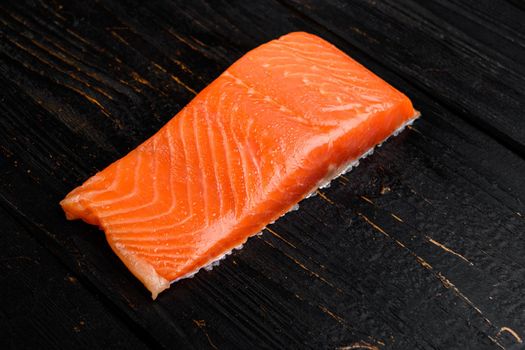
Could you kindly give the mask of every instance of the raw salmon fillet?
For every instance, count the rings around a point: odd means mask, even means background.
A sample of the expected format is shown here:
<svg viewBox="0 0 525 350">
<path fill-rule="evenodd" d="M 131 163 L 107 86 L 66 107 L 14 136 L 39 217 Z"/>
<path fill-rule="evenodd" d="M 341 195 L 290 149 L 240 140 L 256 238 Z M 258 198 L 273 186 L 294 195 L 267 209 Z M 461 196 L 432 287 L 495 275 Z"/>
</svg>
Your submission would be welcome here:
<svg viewBox="0 0 525 350">
<path fill-rule="evenodd" d="M 183 109 L 153 136 L 128 154 L 92 177 L 71 192 L 60 203 L 69 219 L 82 219 L 103 229 L 110 246 L 128 268 L 151 292 L 154 299 L 174 281 L 190 276 L 219 259 L 288 211 L 322 184 L 332 179 L 378 144 L 418 116 L 407 97 L 328 42 L 311 34 L 295 32 L 265 44 L 247 53 L 202 91 Z"/>
</svg>

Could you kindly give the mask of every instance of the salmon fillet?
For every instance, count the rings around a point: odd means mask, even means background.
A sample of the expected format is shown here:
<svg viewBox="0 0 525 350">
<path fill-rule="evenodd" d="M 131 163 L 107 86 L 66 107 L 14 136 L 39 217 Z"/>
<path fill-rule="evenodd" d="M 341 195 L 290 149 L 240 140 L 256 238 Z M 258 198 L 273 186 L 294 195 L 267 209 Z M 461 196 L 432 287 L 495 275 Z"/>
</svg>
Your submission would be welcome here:
<svg viewBox="0 0 525 350">
<path fill-rule="evenodd" d="M 68 219 L 81 219 L 104 230 L 108 243 L 126 266 L 150 291 L 154 299 L 174 281 L 190 276 L 219 259 L 288 211 L 322 184 L 332 179 L 378 144 L 418 116 L 407 97 L 328 42 L 311 34 L 296 31 L 248 52 L 201 92 L 157 133 L 124 157 L 109 166 L 69 193 L 60 203 Z"/>
</svg>

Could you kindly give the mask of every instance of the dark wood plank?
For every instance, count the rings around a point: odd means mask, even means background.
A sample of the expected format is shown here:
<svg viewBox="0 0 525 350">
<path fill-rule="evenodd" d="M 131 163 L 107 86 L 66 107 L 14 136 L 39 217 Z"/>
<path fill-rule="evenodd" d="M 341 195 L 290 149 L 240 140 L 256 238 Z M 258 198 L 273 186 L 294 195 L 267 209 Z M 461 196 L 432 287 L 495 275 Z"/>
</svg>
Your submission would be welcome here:
<svg viewBox="0 0 525 350">
<path fill-rule="evenodd" d="M 522 9 L 514 8 L 509 10 L 507 4 L 502 3 L 491 15 L 492 26 L 486 25 L 487 20 L 475 14 L 477 5 L 454 5 L 447 1 L 433 2 L 423 5 L 418 1 L 357 1 L 347 4 L 339 2 L 285 0 L 290 8 L 298 11 L 302 16 L 326 28 L 385 66 L 401 75 L 420 89 L 450 108 L 459 116 L 475 124 L 521 155 L 525 155 L 525 123 L 521 115 L 525 81 L 525 62 L 523 18 L 525 14 Z M 492 1 L 482 1 L 486 12 Z"/>
<path fill-rule="evenodd" d="M 524 7 L 517 6 L 510 1 L 468 1 L 447 0 L 449 1 L 429 2 L 421 3 L 421 6 L 438 18 L 440 22 L 453 27 L 456 32 L 461 32 L 463 38 L 468 37 L 471 45 L 475 45 L 485 53 L 497 61 L 512 62 L 506 65 L 523 74 L 525 51 L 525 25 L 523 21 Z"/>
<path fill-rule="evenodd" d="M 43 247 L 39 244 L 15 221 L 0 206 L 0 221 L 2 225 L 2 234 L 0 238 L 0 250 L 2 254 L 0 261 L 1 280 L 0 295 L 2 302 L 0 306 L 0 343 L 3 349 L 32 349 L 113 348 L 124 348 L 145 349 L 149 348 L 123 322 L 113 314 L 112 307 L 102 302 L 98 296 L 87 290 L 81 281 L 60 263 Z"/>
<path fill-rule="evenodd" d="M 519 66 L 520 60 L 500 60 L 495 52 L 477 48 L 478 55 L 472 63 L 460 44 L 440 41 L 423 26 L 429 21 L 423 15 L 409 24 L 410 31 L 401 35 L 402 23 L 409 15 L 390 3 L 355 2 L 351 9 L 335 2 L 318 9 L 314 3 L 242 2 L 123 2 L 104 1 L 93 3 L 46 2 L 4 4 L 1 12 L 0 71 L 4 112 L 0 122 L 0 203 L 102 301 L 149 345 L 168 348 L 245 348 L 255 344 L 267 348 L 333 348 L 349 346 L 365 348 L 461 348 L 484 349 L 517 347 L 523 335 L 525 278 L 524 201 L 521 124 L 515 105 L 503 106 L 504 99 L 498 99 L 488 108 L 487 90 L 497 96 L 503 86 L 494 81 L 497 73 Z M 150 136 L 209 82 L 248 49 L 292 30 L 307 30 L 326 38 L 411 96 L 424 117 L 399 137 L 388 142 L 362 165 L 282 219 L 214 269 L 174 285 L 155 302 L 111 252 L 99 231 L 85 224 L 66 222 L 57 203 L 70 189 Z M 422 58 L 430 68 L 430 58 L 421 55 L 441 49 L 433 64 L 441 64 L 440 56 L 466 70 L 463 86 L 450 77 L 413 69 Z M 470 95 L 460 89 L 480 80 L 487 91 Z M 504 76 L 501 81 L 515 91 L 522 86 L 520 78 Z M 417 41 L 422 46 L 408 61 L 404 55 Z M 433 30 L 451 31 L 442 21 L 434 19 Z M 480 77 L 481 68 L 496 61 L 497 65 Z M 511 22 L 501 32 L 521 30 Z M 495 120 L 494 107 L 503 107 Z M 421 6 L 416 9 L 427 16 L 428 10 Z M 473 12 L 474 23 L 482 20 Z"/>
</svg>

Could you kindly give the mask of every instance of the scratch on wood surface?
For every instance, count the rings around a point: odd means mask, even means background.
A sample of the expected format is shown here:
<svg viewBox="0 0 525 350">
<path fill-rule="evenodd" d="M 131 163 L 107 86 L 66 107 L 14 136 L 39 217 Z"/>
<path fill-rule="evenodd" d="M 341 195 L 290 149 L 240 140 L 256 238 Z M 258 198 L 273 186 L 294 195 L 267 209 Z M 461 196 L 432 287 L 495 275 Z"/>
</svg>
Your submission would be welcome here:
<svg viewBox="0 0 525 350">
<path fill-rule="evenodd" d="M 414 127 L 411 125 L 407 125 L 407 127 L 408 129 L 413 131 L 422 135 L 422 133 Z"/>
<path fill-rule="evenodd" d="M 512 336 L 514 337 L 517 342 L 521 344 L 523 342 L 520 336 L 512 329 L 508 327 L 504 326 L 503 328 L 502 326 L 496 335 L 496 336 L 500 336 L 502 332 L 507 332 Z"/>
<path fill-rule="evenodd" d="M 191 39 L 198 44 L 203 47 L 207 46 L 206 45 L 195 37 L 194 36 L 190 36 Z"/>
<path fill-rule="evenodd" d="M 393 239 L 387 232 L 373 222 L 367 217 L 363 214 L 362 213 L 358 213 L 359 216 L 363 218 L 366 222 L 376 230 L 378 231 L 387 237 Z"/>
<path fill-rule="evenodd" d="M 408 249 L 404 243 L 395 238 L 394 238 L 383 229 L 372 221 L 372 220 L 367 217 L 363 214 L 362 213 L 358 213 L 358 215 L 362 217 L 366 222 L 376 230 L 395 242 L 398 245 L 403 248 Z"/>
<path fill-rule="evenodd" d="M 488 338 L 495 344 L 500 348 L 504 350 L 506 350 L 506 348 L 493 337 L 489 335 L 488 334 Z"/>
<path fill-rule="evenodd" d="M 416 255 L 415 257 L 419 264 L 424 267 L 424 268 L 432 271 L 433 269 L 433 267 L 426 261 L 422 258 Z"/>
<path fill-rule="evenodd" d="M 68 86 L 68 87 L 82 96 L 92 103 L 99 107 L 100 111 L 108 117 L 111 117 L 111 115 L 101 103 L 93 97 L 77 89 L 70 86 Z"/>
<path fill-rule="evenodd" d="M 324 313 L 347 329 L 352 329 L 352 328 L 348 322 L 342 317 L 338 315 L 337 314 L 326 307 L 322 305 L 318 305 L 318 308 Z M 378 344 L 384 345 L 385 343 L 381 341 L 376 339 L 372 336 L 368 335 L 366 335 L 367 338 L 374 342 Z M 378 347 L 375 347 L 369 343 L 364 341 L 360 342 L 360 343 L 365 344 L 373 347 L 369 349 L 376 349 L 378 350 Z M 302 300 L 304 299 L 300 298 L 298 299 Z M 354 343 L 353 345 L 354 345 L 359 343 Z M 366 348 L 364 349 L 368 349 L 370 348 Z M 359 348 L 354 348 L 357 349 Z"/>
<path fill-rule="evenodd" d="M 215 349 L 218 349 L 213 342 L 212 342 L 210 337 L 205 328 L 206 326 L 205 320 L 193 320 L 193 322 L 197 327 L 203 331 L 210 345 L 211 346 Z"/>
<path fill-rule="evenodd" d="M 279 250 L 281 253 L 291 260 L 302 269 L 323 282 L 333 288 L 338 292 L 342 294 L 344 293 L 341 289 L 337 287 L 332 283 L 327 280 L 323 277 L 314 271 L 311 270 L 302 263 L 292 256 L 283 251 Z M 265 243 L 273 248 L 277 248 L 272 244 L 264 240 L 261 240 Z"/>
<path fill-rule="evenodd" d="M 343 175 L 341 175 L 337 178 L 339 179 L 346 183 L 349 183 L 350 182 L 348 178 Z"/>
<path fill-rule="evenodd" d="M 183 62 L 172 57 L 169 57 L 169 59 L 182 69 L 184 71 L 188 73 L 193 74 L 193 73 L 188 66 L 186 66 Z"/>
<path fill-rule="evenodd" d="M 365 196 L 358 196 L 363 200 L 371 204 L 374 206 L 379 208 L 371 199 Z M 402 222 L 404 223 L 403 219 L 400 218 L 400 217 L 393 213 L 386 211 L 388 213 L 395 219 L 400 222 Z M 380 191 L 382 192 L 382 190 Z M 382 194 L 384 193 L 380 193 Z"/>
<path fill-rule="evenodd" d="M 447 252 L 459 257 L 460 258 L 466 262 L 470 264 L 469 265 L 473 266 L 474 264 L 462 255 L 449 248 L 443 244 L 435 240 L 428 236 L 426 236 L 427 240 L 431 243 L 439 247 Z"/>
<path fill-rule="evenodd" d="M 299 261 L 293 257 L 288 254 L 283 252 L 283 254 L 293 261 L 296 264 L 301 268 L 307 272 L 336 290 L 340 293 L 343 293 L 343 291 L 332 283 L 328 281 L 323 277 L 314 271 L 311 270 Z"/>
<path fill-rule="evenodd" d="M 375 205 L 373 201 L 365 196 L 361 195 L 360 198 L 369 203 L 373 205 Z"/>
<path fill-rule="evenodd" d="M 182 70 L 193 74 L 193 72 L 181 62 L 180 61 L 173 58 L 170 58 L 171 61 L 175 62 L 175 64 L 176 64 L 182 68 Z M 168 70 L 159 64 L 155 62 L 152 62 L 151 65 L 159 70 L 164 73 L 168 74 Z"/>
<path fill-rule="evenodd" d="M 131 46 L 125 39 L 114 31 L 112 31 L 114 30 L 110 31 L 111 35 L 115 37 L 116 39 L 122 43 L 127 46 Z"/>
<path fill-rule="evenodd" d="M 134 71 L 131 72 L 131 77 L 136 81 L 141 84 L 148 87 L 153 90 L 156 91 L 165 96 L 167 96 L 167 94 L 162 91 L 154 86 L 146 79 L 141 76 L 141 75 Z"/>
<path fill-rule="evenodd" d="M 351 27 L 350 29 L 354 32 L 362 36 L 368 40 L 369 41 L 373 43 L 379 43 L 379 41 L 378 40 L 374 38 L 369 36 L 367 33 L 356 27 Z"/>
<path fill-rule="evenodd" d="M 333 205 L 335 205 L 335 203 L 322 192 L 320 190 L 316 190 L 316 193 L 323 199 L 329 203 Z"/>
<path fill-rule="evenodd" d="M 391 216 L 398 221 L 402 223 L 404 223 L 404 222 L 401 218 L 396 215 L 392 213 L 390 213 Z"/>
<path fill-rule="evenodd" d="M 168 27 L 167 32 L 176 38 L 181 42 L 185 44 L 194 50 L 199 52 L 201 51 L 199 47 L 196 46 L 188 40 L 184 38 L 170 28 L 169 29 Z"/>
<path fill-rule="evenodd" d="M 66 32 L 74 37 L 81 42 L 96 49 L 97 51 L 101 52 L 102 50 L 93 45 L 88 41 L 81 36 L 76 33 L 70 29 L 68 28 L 65 29 Z"/>
<path fill-rule="evenodd" d="M 368 343 L 364 341 L 359 341 L 361 342 L 357 342 L 350 345 L 338 347 L 335 349 L 339 350 L 343 350 L 360 349 L 375 350 L 379 350 L 379 347 L 376 346 Z"/>
<path fill-rule="evenodd" d="M 426 202 L 431 205 L 433 205 L 432 202 L 419 193 L 414 190 L 415 189 L 410 188 L 410 191 L 414 194 L 418 195 L 419 196 Z"/>
<path fill-rule="evenodd" d="M 489 325 L 492 325 L 492 323 L 489 319 L 485 317 L 481 310 L 466 296 L 449 280 L 443 275 L 439 272 L 435 273 L 445 287 L 451 289 L 462 299 L 474 309 Z"/>
<path fill-rule="evenodd" d="M 155 62 L 152 62 L 152 65 L 156 68 L 164 73 L 167 73 L 167 70 L 166 69 Z"/>
<path fill-rule="evenodd" d="M 137 86 L 135 86 L 124 80 L 120 79 L 117 80 L 122 84 L 126 86 L 132 90 L 136 92 L 141 93 L 144 91 Z M 120 63 L 122 63 L 121 61 Z"/>
<path fill-rule="evenodd" d="M 298 248 L 297 247 L 287 240 L 280 235 L 272 229 L 268 227 L 265 228 L 265 229 L 270 232 L 270 233 L 278 238 L 289 245 L 294 248 Z"/>
<path fill-rule="evenodd" d="M 318 305 L 319 309 L 324 313 L 331 317 L 331 318 L 335 320 L 339 323 L 346 325 L 348 325 L 348 324 L 345 319 L 344 319 L 340 316 L 339 316 L 327 308 L 321 305 Z"/>
<path fill-rule="evenodd" d="M 136 81 L 144 85 L 151 87 L 151 83 L 147 80 L 142 77 L 136 72 L 132 71 L 131 73 L 131 77 Z"/>
<path fill-rule="evenodd" d="M 197 92 L 186 84 L 180 80 L 180 79 L 173 75 L 170 75 L 171 79 L 173 80 L 195 95 L 197 95 Z"/>
<path fill-rule="evenodd" d="M 337 181 L 342 185 L 346 185 L 347 183 L 348 182 L 341 180 L 343 179 L 337 178 Z"/>
</svg>

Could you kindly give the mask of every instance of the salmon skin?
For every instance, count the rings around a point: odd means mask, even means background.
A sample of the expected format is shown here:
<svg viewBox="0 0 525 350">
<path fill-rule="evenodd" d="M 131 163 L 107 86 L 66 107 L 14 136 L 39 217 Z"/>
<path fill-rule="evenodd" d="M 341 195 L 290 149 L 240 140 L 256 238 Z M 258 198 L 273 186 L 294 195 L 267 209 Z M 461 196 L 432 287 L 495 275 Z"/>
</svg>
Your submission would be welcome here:
<svg viewBox="0 0 525 350">
<path fill-rule="evenodd" d="M 81 219 L 104 230 L 108 243 L 126 266 L 150 290 L 153 300 L 174 281 L 190 276 L 220 259 L 288 211 L 323 184 L 337 176 L 373 148 L 419 115 L 407 97 L 335 47 L 317 36 L 301 32 L 294 32 L 258 47 L 243 56 L 208 86 L 153 136 L 128 154 L 92 177 L 68 194 L 60 203 L 68 219 Z"/>
</svg>

